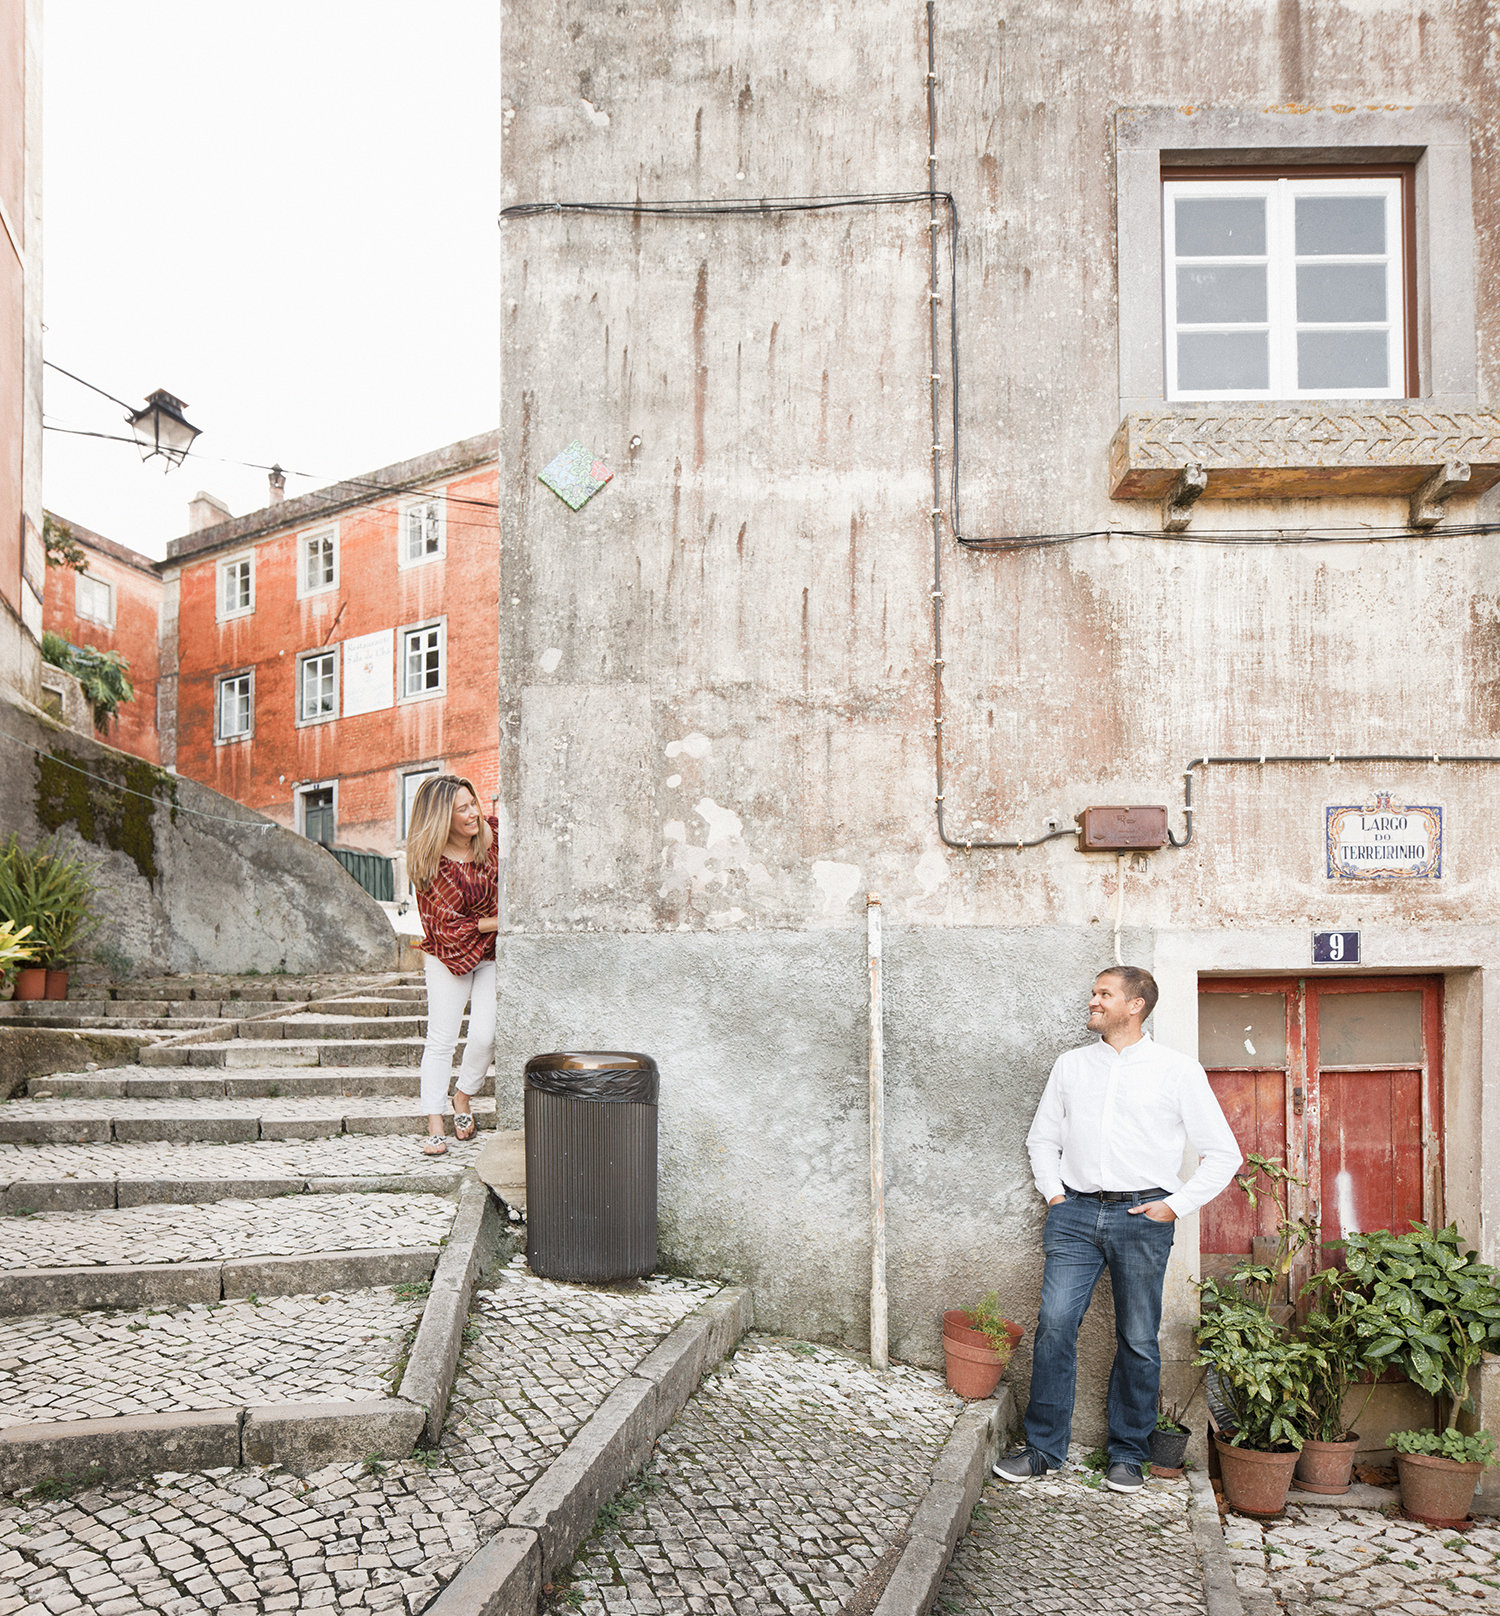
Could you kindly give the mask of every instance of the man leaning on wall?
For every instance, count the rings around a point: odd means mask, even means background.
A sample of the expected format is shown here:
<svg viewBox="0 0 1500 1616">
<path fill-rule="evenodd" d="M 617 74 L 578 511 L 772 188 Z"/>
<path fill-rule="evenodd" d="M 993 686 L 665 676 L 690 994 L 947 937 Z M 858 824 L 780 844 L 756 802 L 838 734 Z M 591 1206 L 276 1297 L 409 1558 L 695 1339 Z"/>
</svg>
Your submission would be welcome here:
<svg viewBox="0 0 1500 1616">
<path fill-rule="evenodd" d="M 1075 1397 L 1078 1330 L 1101 1273 L 1108 1268 L 1114 1297 L 1117 1344 L 1108 1385 L 1108 1488 L 1122 1493 L 1140 1489 L 1159 1397 L 1162 1287 L 1178 1218 L 1198 1210 L 1227 1186 L 1243 1158 L 1200 1063 L 1156 1043 L 1142 1027 L 1158 1000 L 1157 984 L 1146 970 L 1121 965 L 1098 975 L 1089 1003 L 1088 1025 L 1100 1040 L 1062 1054 L 1055 1063 L 1026 1140 L 1037 1187 L 1048 1206 L 1043 1242 L 1045 1264 L 1023 1448 L 997 1462 L 993 1472 L 1005 1482 L 1024 1483 L 1061 1467 L 1067 1456 Z M 1199 1154 L 1199 1166 L 1185 1185 L 1176 1174 L 1189 1141 Z"/>
</svg>

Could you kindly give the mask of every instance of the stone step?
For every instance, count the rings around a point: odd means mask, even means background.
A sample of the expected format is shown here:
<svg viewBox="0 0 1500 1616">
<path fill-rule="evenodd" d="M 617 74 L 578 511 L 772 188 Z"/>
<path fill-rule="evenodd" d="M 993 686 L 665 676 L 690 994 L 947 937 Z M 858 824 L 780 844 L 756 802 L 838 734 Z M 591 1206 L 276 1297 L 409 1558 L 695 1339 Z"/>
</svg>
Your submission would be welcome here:
<svg viewBox="0 0 1500 1616">
<path fill-rule="evenodd" d="M 255 1020 L 235 1020 L 235 1036 L 241 1040 L 311 1039 L 316 1040 L 397 1040 L 426 1038 L 426 1017 L 404 1016 L 329 1016 L 298 1015 L 272 1017 Z"/>
<path fill-rule="evenodd" d="M 498 1136 L 485 1129 L 468 1142 L 458 1143 L 447 1125 L 447 1155 L 426 1156 L 420 1134 L 341 1134 L 307 1139 L 270 1139 L 227 1144 L 162 1141 L 117 1141 L 59 1145 L 0 1145 L 0 1215 L 134 1206 L 159 1203 L 195 1204 L 299 1194 L 410 1190 L 446 1193 L 463 1169 L 477 1165 L 484 1141 Z"/>
<path fill-rule="evenodd" d="M 14 999 L 0 1003 L 0 1025 L 24 1022 L 54 1025 L 79 1019 L 94 1023 L 114 1023 L 121 1020 L 178 1023 L 178 1031 L 196 1023 L 220 1019 L 221 1001 L 115 1001 L 101 1000 L 23 1001 Z M 230 1016 L 247 1017 L 286 1008 L 273 1002 L 266 1004 L 247 1004 L 231 1001 Z"/>
<path fill-rule="evenodd" d="M 419 1078 L 415 1068 L 319 1068 L 315 1073 L 294 1068 L 263 1071 L 191 1073 L 169 1067 L 166 1072 L 127 1066 L 94 1073 L 59 1073 L 28 1080 L 27 1097 L 35 1099 L 67 1098 L 212 1099 L 405 1096 L 415 1100 L 419 1092 Z M 494 1074 L 489 1075 L 479 1093 L 483 1096 L 494 1096 Z"/>
<path fill-rule="evenodd" d="M 210 1043 L 180 1043 L 143 1047 L 140 1064 L 152 1067 L 250 1068 L 257 1067 L 335 1067 L 360 1066 L 419 1067 L 424 1049 L 423 1039 L 246 1039 L 230 1038 Z M 459 1043 L 454 1057 L 461 1061 L 465 1044 Z"/>
<path fill-rule="evenodd" d="M 415 1097 L 363 1097 L 355 1107 L 342 1097 L 211 1099 L 170 1099 L 89 1097 L 15 1100 L 0 1110 L 0 1145 L 57 1145 L 153 1142 L 232 1144 L 272 1140 L 333 1138 L 342 1134 L 377 1135 L 426 1133 L 427 1119 L 415 1110 Z M 495 1129 L 495 1101 L 477 1098 L 471 1107 L 480 1130 Z"/>
<path fill-rule="evenodd" d="M 34 1017 L 15 1015 L 0 1017 L 0 1029 L 18 1032 L 31 1029 L 66 1029 L 100 1031 L 111 1033 L 141 1032 L 153 1040 L 158 1037 L 174 1037 L 193 1031 L 201 1031 L 219 1024 L 219 1018 L 206 1016 L 190 1017 L 95 1015 L 84 1013 L 75 1008 L 63 1013 Z"/>
<path fill-rule="evenodd" d="M 149 1204 L 115 1208 L 55 1211 L 10 1218 L 0 1256 L 0 1285 L 10 1272 L 121 1271 L 130 1267 L 213 1265 L 253 1258 L 306 1259 L 372 1249 L 411 1250 L 439 1247 L 451 1233 L 456 1207 L 451 1195 L 424 1187 L 416 1190 L 348 1193 L 334 1198 L 304 1194 L 224 1200 L 206 1205 Z M 362 1287 L 319 1283 L 301 1288 L 312 1291 Z"/>
</svg>

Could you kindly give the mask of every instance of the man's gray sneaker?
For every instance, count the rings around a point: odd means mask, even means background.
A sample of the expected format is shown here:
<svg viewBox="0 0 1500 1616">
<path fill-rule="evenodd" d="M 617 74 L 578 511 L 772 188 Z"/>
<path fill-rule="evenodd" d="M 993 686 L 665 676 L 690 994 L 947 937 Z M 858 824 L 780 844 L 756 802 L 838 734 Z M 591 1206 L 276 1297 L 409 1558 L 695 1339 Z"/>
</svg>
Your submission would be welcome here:
<svg viewBox="0 0 1500 1616">
<path fill-rule="evenodd" d="M 1105 1487 L 1120 1493 L 1132 1493 L 1142 1488 L 1144 1484 L 1141 1466 L 1122 1462 L 1117 1462 L 1109 1466 L 1104 1478 Z"/>
<path fill-rule="evenodd" d="M 997 1461 L 992 1468 L 993 1474 L 1005 1482 L 1022 1483 L 1047 1475 L 1049 1467 L 1044 1458 L 1033 1450 L 1023 1449 Z"/>
</svg>

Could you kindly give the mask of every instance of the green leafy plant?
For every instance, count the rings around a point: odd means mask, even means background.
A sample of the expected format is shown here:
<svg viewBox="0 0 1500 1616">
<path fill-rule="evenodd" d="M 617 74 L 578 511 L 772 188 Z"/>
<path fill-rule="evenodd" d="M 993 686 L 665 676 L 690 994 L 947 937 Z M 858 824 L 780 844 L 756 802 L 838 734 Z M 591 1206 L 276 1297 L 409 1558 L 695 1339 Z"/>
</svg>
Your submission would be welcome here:
<svg viewBox="0 0 1500 1616">
<path fill-rule="evenodd" d="M 29 924 L 18 927 L 11 919 L 0 922 L 0 983 L 9 984 L 16 971 L 34 962 L 37 954 L 36 943 L 26 941 L 32 934 L 33 928 Z"/>
<path fill-rule="evenodd" d="M 1476 1440 L 1463 1437 L 1456 1429 L 1460 1415 L 1473 1407 L 1469 1378 L 1487 1351 L 1500 1350 L 1500 1271 L 1477 1261 L 1452 1224 L 1437 1231 L 1415 1221 L 1404 1236 L 1384 1231 L 1349 1236 L 1340 1244 L 1345 1268 L 1366 1299 L 1358 1324 L 1366 1359 L 1375 1370 L 1396 1366 L 1425 1391 L 1446 1400 L 1448 1416 L 1444 1432 L 1396 1432 L 1387 1440 L 1400 1452 L 1425 1452 L 1429 1449 L 1402 1444 L 1448 1439 L 1455 1448 Z M 1465 1462 L 1489 1463 L 1492 1449 Z M 1439 1446 L 1436 1456 L 1453 1457 Z"/>
<path fill-rule="evenodd" d="M 14 832 L 0 848 L 0 919 L 15 928 L 29 927 L 36 963 L 56 969 L 70 962 L 99 924 L 89 910 L 95 888 L 92 865 L 62 850 L 57 838 L 34 849 L 23 849 Z"/>
<path fill-rule="evenodd" d="M 973 1308 L 968 1311 L 969 1326 L 983 1333 L 991 1348 L 1000 1356 L 1002 1363 L 1008 1362 L 1011 1351 L 1011 1339 L 1000 1304 L 997 1291 L 992 1290 L 984 1295 Z"/>
<path fill-rule="evenodd" d="M 1367 1352 L 1369 1341 L 1361 1326 L 1369 1321 L 1366 1298 L 1345 1269 L 1331 1268 L 1318 1272 L 1303 1286 L 1298 1300 L 1317 1300 L 1322 1304 L 1308 1311 L 1300 1332 L 1301 1339 L 1321 1349 L 1323 1357 L 1313 1376 L 1308 1436 L 1317 1441 L 1336 1442 L 1346 1441 L 1354 1432 L 1376 1388 L 1382 1366 L 1373 1366 L 1368 1394 L 1352 1426 L 1345 1421 L 1343 1410 L 1349 1392 L 1361 1371 L 1370 1367 Z"/>
<path fill-rule="evenodd" d="M 1313 1226 L 1288 1216 L 1290 1189 L 1304 1183 L 1274 1159 L 1252 1154 L 1246 1157 L 1250 1170 L 1235 1180 L 1254 1210 L 1263 1195 L 1271 1200 L 1279 1213 L 1277 1251 L 1270 1265 L 1241 1261 L 1223 1283 L 1211 1278 L 1198 1283 L 1202 1312 L 1194 1337 L 1200 1353 L 1195 1362 L 1214 1373 L 1219 1393 L 1229 1411 L 1231 1428 L 1220 1433 L 1230 1445 L 1261 1451 L 1301 1447 L 1314 1420 L 1315 1386 L 1327 1372 L 1325 1353 L 1317 1344 L 1297 1338 L 1273 1313 L 1275 1290 L 1313 1234 Z"/>
<path fill-rule="evenodd" d="M 1387 1446 L 1401 1453 L 1439 1457 L 1462 1463 L 1476 1463 L 1489 1466 L 1494 1459 L 1494 1441 L 1488 1430 L 1466 1435 L 1450 1428 L 1443 1431 L 1405 1431 L 1392 1433 L 1386 1438 Z"/>
<path fill-rule="evenodd" d="M 92 647 L 75 645 L 50 630 L 43 633 L 42 652 L 44 660 L 77 678 L 90 705 L 96 730 L 104 732 L 117 714 L 119 706 L 134 699 L 135 692 L 129 677 L 129 660 L 116 650 L 102 651 Z"/>
</svg>

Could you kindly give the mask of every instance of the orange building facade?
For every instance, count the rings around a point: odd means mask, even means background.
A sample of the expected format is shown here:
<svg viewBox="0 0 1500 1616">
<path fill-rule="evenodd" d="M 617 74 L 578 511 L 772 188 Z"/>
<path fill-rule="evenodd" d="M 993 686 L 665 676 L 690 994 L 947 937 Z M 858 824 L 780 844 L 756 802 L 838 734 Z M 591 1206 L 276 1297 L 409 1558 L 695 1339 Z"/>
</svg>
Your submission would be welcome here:
<svg viewBox="0 0 1500 1616">
<path fill-rule="evenodd" d="M 161 762 L 158 728 L 159 633 L 163 586 L 156 564 L 147 557 L 70 522 L 65 524 L 89 561 L 85 573 L 52 564 L 47 567 L 42 626 L 75 644 L 103 651 L 117 650 L 127 661 L 135 698 L 121 705 L 113 722 L 101 737 L 114 746 L 154 763 Z"/>
<path fill-rule="evenodd" d="M 497 794 L 497 434 L 491 433 L 243 517 L 222 521 L 170 543 L 162 564 L 161 762 L 329 846 L 394 855 L 404 839 L 410 802 L 422 779 L 442 771 L 471 777 L 487 813 Z"/>
</svg>

